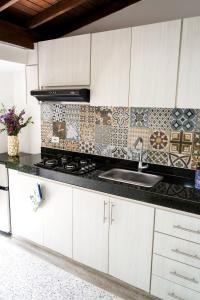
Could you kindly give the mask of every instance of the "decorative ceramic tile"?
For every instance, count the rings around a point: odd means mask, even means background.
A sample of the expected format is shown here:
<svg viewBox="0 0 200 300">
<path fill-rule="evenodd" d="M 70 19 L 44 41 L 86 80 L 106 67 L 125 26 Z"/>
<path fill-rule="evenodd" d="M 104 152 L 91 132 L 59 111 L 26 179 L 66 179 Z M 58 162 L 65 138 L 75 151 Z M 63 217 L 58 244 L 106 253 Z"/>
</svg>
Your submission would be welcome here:
<svg viewBox="0 0 200 300">
<path fill-rule="evenodd" d="M 66 123 L 64 122 L 53 122 L 53 136 L 58 137 L 61 139 L 65 139 L 66 137 Z"/>
<path fill-rule="evenodd" d="M 81 105 L 80 108 L 80 122 L 83 123 L 91 124 L 95 124 L 95 107 L 90 106 L 86 105 Z"/>
<path fill-rule="evenodd" d="M 200 155 L 198 156 L 192 156 L 191 169 L 197 170 L 196 169 L 197 167 L 200 162 Z"/>
<path fill-rule="evenodd" d="M 96 143 L 95 146 L 95 155 L 105 156 L 110 157 L 112 156 L 112 152 L 113 148 L 111 145 L 105 144 L 100 144 Z"/>
<path fill-rule="evenodd" d="M 180 131 L 181 132 L 171 132 L 170 145 L 170 153 L 180 154 L 187 155 L 191 155 L 192 150 L 193 138 L 193 133 Z"/>
<path fill-rule="evenodd" d="M 181 168 L 190 168 L 191 166 L 191 156 L 189 155 L 181 155 L 169 153 L 169 165 L 174 167 Z"/>
<path fill-rule="evenodd" d="M 87 123 L 84 123 L 80 125 L 80 140 L 83 141 L 94 141 L 95 139 L 95 127 L 94 127 Z"/>
<path fill-rule="evenodd" d="M 53 118 L 53 105 L 51 104 L 42 103 L 41 108 L 41 117 L 42 121 L 47 122 L 52 122 Z"/>
<path fill-rule="evenodd" d="M 65 114 L 66 122 L 69 121 L 74 121 L 79 122 L 80 116 L 80 105 L 75 104 L 73 105 L 68 104 L 66 105 L 65 106 Z"/>
<path fill-rule="evenodd" d="M 200 131 L 200 110 L 196 110 L 196 116 L 195 125 L 195 129 L 196 131 Z"/>
<path fill-rule="evenodd" d="M 69 140 L 79 140 L 80 138 L 80 126 L 79 122 L 75 121 L 67 121 L 66 124 L 66 138 Z"/>
<path fill-rule="evenodd" d="M 196 132 L 194 133 L 193 146 L 193 153 L 191 153 L 195 156 L 199 156 L 200 154 L 200 132 Z"/>
<path fill-rule="evenodd" d="M 111 140 L 112 130 L 111 126 L 106 126 L 96 125 L 95 130 L 95 142 L 98 144 L 111 144 Z"/>
<path fill-rule="evenodd" d="M 195 110 L 191 109 L 173 109 L 171 116 L 171 129 L 181 131 L 179 130 L 188 131 L 193 131 L 195 127 L 195 120 L 196 114 Z"/>
<path fill-rule="evenodd" d="M 71 141 L 65 140 L 65 145 L 64 143 L 65 150 L 74 152 L 78 152 L 79 150 L 79 142 L 77 141 Z"/>
<path fill-rule="evenodd" d="M 169 158 L 168 153 L 159 151 L 147 151 L 147 160 L 149 163 L 163 165 L 168 165 L 168 160 Z"/>
<path fill-rule="evenodd" d="M 169 132 L 160 130 L 155 130 L 150 133 L 149 142 L 150 150 L 153 151 L 157 151 L 168 152 L 169 148 Z"/>
<path fill-rule="evenodd" d="M 79 151 L 87 154 L 95 154 L 95 146 L 94 142 L 90 141 L 80 141 L 79 146 Z"/>
<path fill-rule="evenodd" d="M 172 110 L 167 108 L 150 108 L 149 111 L 149 120 L 148 124 L 149 128 L 155 129 L 158 130 L 170 130 L 170 118 Z"/>
<path fill-rule="evenodd" d="M 128 149 L 125 147 L 113 147 L 112 152 L 112 157 L 122 159 L 127 159 L 128 157 Z"/>
<path fill-rule="evenodd" d="M 65 120 L 65 112 L 66 108 L 65 105 L 59 104 L 53 104 L 53 121 L 56 122 L 64 122 Z"/>
<path fill-rule="evenodd" d="M 115 146 L 116 147 L 127 147 L 128 145 L 128 128 L 122 127 L 123 128 L 119 127 L 114 127 L 112 128 L 111 141 L 111 145 Z"/>
<path fill-rule="evenodd" d="M 112 109 L 108 107 L 97 107 L 95 108 L 96 120 L 96 124 L 101 125 L 112 125 Z"/>
<path fill-rule="evenodd" d="M 42 120 L 41 132 L 41 136 L 42 142 L 50 143 L 51 141 L 51 139 L 53 135 L 53 123 L 47 122 L 43 122 Z"/>
<path fill-rule="evenodd" d="M 129 159 L 133 161 L 139 161 L 140 150 L 139 152 L 139 150 L 131 149 L 129 147 L 128 151 L 128 155 L 127 159 Z M 147 155 L 148 157 L 147 152 L 145 149 L 142 153 L 142 161 L 145 162 L 147 161 Z"/>
<path fill-rule="evenodd" d="M 149 109 L 147 108 L 131 108 L 130 111 L 130 126 L 133 127 L 148 127 L 149 115 Z"/>
<path fill-rule="evenodd" d="M 128 127 L 129 125 L 129 108 L 125 107 L 114 107 L 113 110 L 113 124 L 114 126 L 123 127 Z"/>
<path fill-rule="evenodd" d="M 149 129 L 145 128 L 129 128 L 128 137 L 128 146 L 129 148 L 134 150 L 135 146 L 134 145 L 138 137 L 141 137 L 143 140 L 143 149 L 146 150 L 148 149 L 149 137 Z"/>
</svg>

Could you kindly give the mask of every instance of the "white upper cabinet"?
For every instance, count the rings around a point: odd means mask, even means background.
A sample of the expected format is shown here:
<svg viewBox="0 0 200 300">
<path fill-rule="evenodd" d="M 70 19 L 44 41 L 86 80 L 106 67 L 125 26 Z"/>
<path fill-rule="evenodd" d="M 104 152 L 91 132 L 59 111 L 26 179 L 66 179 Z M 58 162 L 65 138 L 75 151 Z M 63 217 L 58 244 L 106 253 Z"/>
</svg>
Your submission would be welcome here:
<svg viewBox="0 0 200 300">
<path fill-rule="evenodd" d="M 99 33 L 92 34 L 92 41 L 91 64 L 91 105 L 98 106 L 128 106 L 129 82 L 130 60 L 131 38 L 131 29 L 129 28 L 127 29 L 123 29 Z"/>
<path fill-rule="evenodd" d="M 110 215 L 111 221 L 110 219 L 109 250 L 109 274 L 122 280 L 134 286 L 149 292 L 150 286 L 151 264 L 153 237 L 154 212 L 153 208 L 124 201 L 125 200 L 120 200 L 110 197 L 110 205 L 111 211 Z"/>
<path fill-rule="evenodd" d="M 40 87 L 45 86 L 69 86 L 90 85 L 90 34 L 85 35 L 70 37 L 40 42 L 38 47 L 39 49 L 39 79 Z"/>
<path fill-rule="evenodd" d="M 37 65 L 38 63 L 38 45 L 36 42 L 34 45 L 34 49 L 31 49 L 27 50 L 27 64 L 28 66 Z"/>
<path fill-rule="evenodd" d="M 180 36 L 181 30 L 181 21 L 179 20 L 160 23 L 135 27 L 132 30 L 131 68 L 130 81 L 130 94 L 129 105 L 133 107 L 159 107 L 174 108 L 175 106 L 177 78 L 179 54 Z"/>
<path fill-rule="evenodd" d="M 200 92 L 200 17 L 196 17 L 194 18 L 184 19 L 183 26 L 182 40 L 180 62 L 180 67 L 178 88 L 177 107 L 181 107 L 186 108 L 190 107 L 193 108 L 200 108 L 200 102 L 199 98 Z"/>
</svg>

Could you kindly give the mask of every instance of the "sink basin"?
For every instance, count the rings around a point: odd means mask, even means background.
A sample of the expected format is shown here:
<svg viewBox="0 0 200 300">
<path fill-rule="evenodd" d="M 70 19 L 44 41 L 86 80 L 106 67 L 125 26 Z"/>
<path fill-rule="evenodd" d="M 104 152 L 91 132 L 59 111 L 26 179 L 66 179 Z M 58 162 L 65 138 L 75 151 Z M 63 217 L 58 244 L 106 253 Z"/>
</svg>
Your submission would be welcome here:
<svg viewBox="0 0 200 300">
<path fill-rule="evenodd" d="M 155 175 L 139 172 L 122 169 L 112 168 L 114 169 L 112 169 L 101 174 L 98 176 L 101 178 L 119 182 L 131 184 L 139 186 L 148 187 L 152 187 L 162 180 L 164 178 L 161 176 Z"/>
</svg>

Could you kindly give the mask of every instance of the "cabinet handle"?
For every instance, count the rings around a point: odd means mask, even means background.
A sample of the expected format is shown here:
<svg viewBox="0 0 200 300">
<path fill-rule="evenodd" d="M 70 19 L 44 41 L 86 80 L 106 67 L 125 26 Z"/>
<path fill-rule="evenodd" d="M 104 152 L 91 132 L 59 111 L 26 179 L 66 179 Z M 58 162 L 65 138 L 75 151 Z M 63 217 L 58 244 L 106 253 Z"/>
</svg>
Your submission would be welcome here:
<svg viewBox="0 0 200 300">
<path fill-rule="evenodd" d="M 189 257 L 195 259 L 200 260 L 200 257 L 197 255 L 193 255 L 182 251 L 178 249 L 171 249 L 171 251 L 176 253 L 179 254 Z"/>
<path fill-rule="evenodd" d="M 104 202 L 104 206 L 103 219 L 103 223 L 105 223 L 108 218 L 106 216 L 106 207 L 108 204 L 105 200 Z"/>
<path fill-rule="evenodd" d="M 110 218 L 110 224 L 111 226 L 114 221 L 113 214 L 113 209 L 115 205 L 112 203 L 111 204 Z"/>
<path fill-rule="evenodd" d="M 179 274 L 175 271 L 169 273 L 174 276 L 175 276 L 188 281 L 193 283 L 198 284 L 199 282 L 194 278 L 189 278 L 183 275 Z"/>
<path fill-rule="evenodd" d="M 174 228 L 177 229 L 184 231 L 190 232 L 196 234 L 200 234 L 200 230 L 194 230 L 187 228 L 185 228 L 180 225 L 173 225 Z"/>
<path fill-rule="evenodd" d="M 185 299 L 178 296 L 174 293 L 168 293 L 168 297 L 169 296 L 174 299 L 181 300 L 185 300 Z"/>
</svg>

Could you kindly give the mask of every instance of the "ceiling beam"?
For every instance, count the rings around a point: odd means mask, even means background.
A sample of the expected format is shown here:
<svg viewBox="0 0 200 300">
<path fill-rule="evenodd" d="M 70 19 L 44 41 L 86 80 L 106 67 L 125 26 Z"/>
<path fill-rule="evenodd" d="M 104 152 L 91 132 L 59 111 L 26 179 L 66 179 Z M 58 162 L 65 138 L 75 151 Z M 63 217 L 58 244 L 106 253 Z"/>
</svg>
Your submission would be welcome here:
<svg viewBox="0 0 200 300">
<path fill-rule="evenodd" d="M 35 28 L 57 17 L 77 7 L 82 4 L 86 3 L 88 1 L 84 0 L 61 0 L 52 6 L 43 11 L 32 18 L 28 23 L 28 27 L 31 29 Z"/>
<path fill-rule="evenodd" d="M 33 32 L 22 27 L 15 25 L 12 24 L 8 22 L 0 20 L 0 41 L 1 41 L 24 47 L 27 48 L 33 49 L 34 47 L 34 37 Z"/>
<path fill-rule="evenodd" d="M 1 0 L 0 5 L 0 12 L 1 12 L 6 9 L 13 5 L 20 0 Z"/>
</svg>

